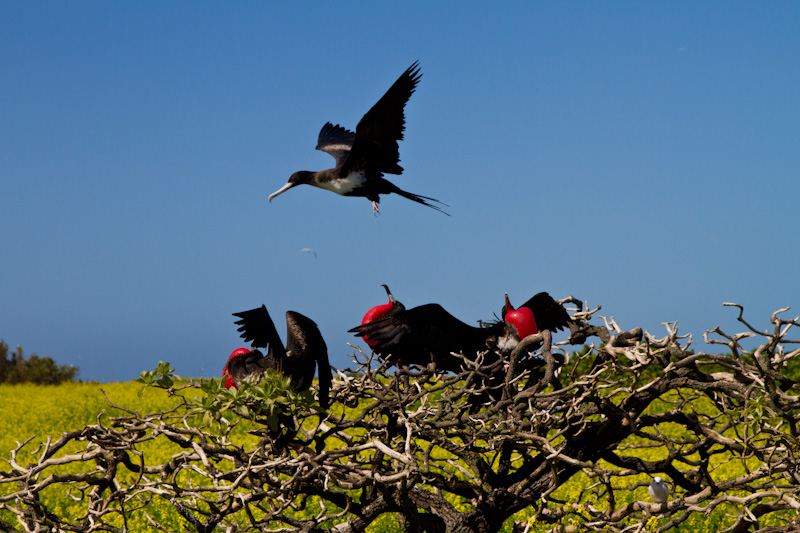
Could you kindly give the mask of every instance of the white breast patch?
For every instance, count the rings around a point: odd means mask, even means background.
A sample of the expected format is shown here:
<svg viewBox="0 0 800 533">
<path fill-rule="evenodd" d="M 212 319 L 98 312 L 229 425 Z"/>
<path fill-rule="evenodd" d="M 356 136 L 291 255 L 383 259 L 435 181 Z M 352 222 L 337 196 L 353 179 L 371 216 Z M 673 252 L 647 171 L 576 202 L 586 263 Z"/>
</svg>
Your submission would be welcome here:
<svg viewBox="0 0 800 533">
<path fill-rule="evenodd" d="M 318 187 L 334 192 L 341 195 L 346 195 L 356 189 L 364 185 L 367 180 L 363 172 L 353 172 L 343 179 L 327 181 L 315 185 Z"/>
</svg>

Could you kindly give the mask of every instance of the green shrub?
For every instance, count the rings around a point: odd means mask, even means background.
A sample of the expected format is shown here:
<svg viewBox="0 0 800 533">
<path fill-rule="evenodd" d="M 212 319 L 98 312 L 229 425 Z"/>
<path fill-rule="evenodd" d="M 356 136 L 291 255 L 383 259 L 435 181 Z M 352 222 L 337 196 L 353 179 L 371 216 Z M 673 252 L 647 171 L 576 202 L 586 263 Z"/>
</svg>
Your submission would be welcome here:
<svg viewBox="0 0 800 533">
<path fill-rule="evenodd" d="M 8 344 L 0 339 L 0 383 L 32 383 L 44 385 L 54 385 L 69 381 L 74 381 L 79 371 L 77 366 L 58 365 L 52 358 L 33 354 L 26 359 L 20 346 L 10 352 Z"/>
</svg>

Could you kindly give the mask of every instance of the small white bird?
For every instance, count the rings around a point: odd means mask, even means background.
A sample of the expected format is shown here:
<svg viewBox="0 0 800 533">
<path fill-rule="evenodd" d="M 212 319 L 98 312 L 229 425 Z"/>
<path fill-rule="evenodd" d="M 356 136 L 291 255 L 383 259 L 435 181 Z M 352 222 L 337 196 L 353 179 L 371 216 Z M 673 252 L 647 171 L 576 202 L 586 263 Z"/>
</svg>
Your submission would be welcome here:
<svg viewBox="0 0 800 533">
<path fill-rule="evenodd" d="M 305 248 L 301 249 L 301 252 L 304 252 L 312 254 L 315 259 L 317 259 L 317 253 L 312 249 L 308 248 Z"/>
<path fill-rule="evenodd" d="M 649 485 L 648 490 L 651 499 L 656 503 L 662 504 L 667 502 L 669 497 L 670 492 L 668 486 L 663 482 L 662 477 L 656 476 L 651 484 Z"/>
</svg>

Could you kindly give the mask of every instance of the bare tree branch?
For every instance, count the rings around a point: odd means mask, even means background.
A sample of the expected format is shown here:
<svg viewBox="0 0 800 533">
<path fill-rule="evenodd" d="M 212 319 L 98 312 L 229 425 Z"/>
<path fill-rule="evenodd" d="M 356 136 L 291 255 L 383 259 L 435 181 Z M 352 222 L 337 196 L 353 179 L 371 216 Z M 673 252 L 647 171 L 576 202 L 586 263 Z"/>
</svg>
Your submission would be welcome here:
<svg viewBox="0 0 800 533">
<path fill-rule="evenodd" d="M 659 339 L 637 327 L 626 331 L 611 317 L 601 317 L 602 324 L 592 324 L 599 310 L 570 297 L 561 302 L 574 304 L 569 340 L 554 343 L 548 330 L 525 338 L 510 354 L 493 353 L 474 361 L 462 357 L 463 371 L 457 375 L 438 373 L 436 367 L 403 369 L 393 372 L 359 350 L 353 352 L 355 368 L 338 372 L 331 393 L 333 403 L 327 413 L 319 410 L 310 398 L 276 386 L 247 385 L 233 394 L 216 381 L 172 386 L 169 376 L 162 377 L 179 403 L 168 411 L 144 414 L 106 400 L 117 415 L 99 414 L 96 423 L 37 444 L 33 436 L 7 453 L 0 476 L 0 527 L 12 520 L 25 531 L 124 531 L 136 516 L 165 531 L 156 515 L 166 513 L 163 501 L 193 531 L 249 531 L 362 532 L 383 514 L 395 514 L 406 532 L 494 532 L 521 510 L 531 518 L 516 523 L 514 531 L 675 531 L 693 517 L 714 516 L 726 532 L 757 531 L 800 531 L 800 469 L 797 424 L 800 411 L 797 339 L 789 338 L 799 319 L 781 319 L 787 308 L 773 314 L 763 332 L 745 320 L 743 307 L 735 304 L 745 331 L 731 335 L 716 327 L 704 335 L 707 344 L 724 346 L 731 354 L 690 351 L 691 337 L 679 335 L 675 323 L 666 323 L 667 336 Z M 61 516 L 48 501 L 56 488 L 75 496 L 82 510 L 78 516 Z M 647 486 L 656 474 L 666 480 L 672 494 L 662 505 L 647 500 Z M 569 355 L 562 346 L 583 344 L 594 339 L 599 341 Z M 153 461 L 152 449 L 169 450 L 167 461 Z M 756 348 L 745 348 L 742 339 L 760 339 Z"/>
</svg>

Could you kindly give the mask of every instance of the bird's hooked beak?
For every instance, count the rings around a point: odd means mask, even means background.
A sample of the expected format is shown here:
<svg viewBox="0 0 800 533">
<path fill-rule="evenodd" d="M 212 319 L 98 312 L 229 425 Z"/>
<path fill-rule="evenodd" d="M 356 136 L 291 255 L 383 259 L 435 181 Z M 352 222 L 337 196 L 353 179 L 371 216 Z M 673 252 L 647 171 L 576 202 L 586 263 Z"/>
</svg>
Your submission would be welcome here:
<svg viewBox="0 0 800 533">
<path fill-rule="evenodd" d="M 388 296 L 389 300 L 389 302 L 393 305 L 396 301 L 386 284 L 385 284 L 380 285 L 384 288 Z"/>
<path fill-rule="evenodd" d="M 268 202 L 271 202 L 272 199 L 297 185 L 297 183 L 293 183 L 294 182 L 288 182 L 282 187 L 278 190 L 271 194 L 268 198 Z"/>
<path fill-rule="evenodd" d="M 507 293 L 505 293 L 505 303 L 504 307 L 506 312 L 515 310 L 514 309 L 513 307 L 510 303 L 510 301 Z"/>
</svg>

